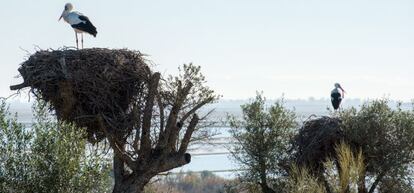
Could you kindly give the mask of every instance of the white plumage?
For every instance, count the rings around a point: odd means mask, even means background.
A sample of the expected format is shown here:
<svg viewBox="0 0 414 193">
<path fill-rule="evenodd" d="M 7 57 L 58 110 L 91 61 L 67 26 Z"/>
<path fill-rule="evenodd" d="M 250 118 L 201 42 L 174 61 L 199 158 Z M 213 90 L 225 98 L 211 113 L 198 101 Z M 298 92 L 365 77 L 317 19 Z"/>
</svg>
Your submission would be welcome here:
<svg viewBox="0 0 414 193">
<path fill-rule="evenodd" d="M 86 23 L 86 21 L 83 21 L 79 19 L 79 16 L 83 16 L 84 15 L 79 12 L 73 11 L 72 11 L 68 13 L 63 16 L 63 19 L 68 23 L 71 25 L 73 25 L 81 23 Z"/>
<path fill-rule="evenodd" d="M 62 17 L 67 23 L 71 25 L 75 32 L 77 49 L 78 47 L 79 49 L 78 42 L 78 38 L 77 34 L 80 33 L 81 35 L 82 49 L 83 47 L 83 33 L 87 33 L 92 35 L 96 38 L 97 31 L 95 26 L 90 22 L 89 18 L 82 14 L 82 13 L 75 11 L 73 11 L 73 5 L 69 3 L 67 3 L 59 19 L 59 21 Z"/>
</svg>

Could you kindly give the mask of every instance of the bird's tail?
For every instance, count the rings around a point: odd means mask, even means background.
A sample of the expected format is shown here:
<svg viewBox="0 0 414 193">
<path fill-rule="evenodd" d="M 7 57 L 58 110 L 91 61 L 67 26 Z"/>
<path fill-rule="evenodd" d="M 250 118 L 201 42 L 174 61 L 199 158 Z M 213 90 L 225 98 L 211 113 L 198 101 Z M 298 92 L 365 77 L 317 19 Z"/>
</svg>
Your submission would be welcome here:
<svg viewBox="0 0 414 193">
<path fill-rule="evenodd" d="M 97 34 L 97 31 L 95 27 L 94 27 L 92 32 L 91 35 L 93 35 L 95 38 Z"/>
</svg>

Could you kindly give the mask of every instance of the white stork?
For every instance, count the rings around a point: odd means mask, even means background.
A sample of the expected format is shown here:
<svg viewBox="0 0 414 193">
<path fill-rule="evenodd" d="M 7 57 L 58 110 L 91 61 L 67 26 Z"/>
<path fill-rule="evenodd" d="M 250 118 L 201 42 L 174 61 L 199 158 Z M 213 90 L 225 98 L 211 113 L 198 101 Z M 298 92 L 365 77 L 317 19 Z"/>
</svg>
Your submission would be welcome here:
<svg viewBox="0 0 414 193">
<path fill-rule="evenodd" d="M 334 109 L 335 110 L 337 110 L 339 107 L 341 102 L 344 97 L 345 90 L 344 92 L 344 90 L 339 83 L 335 83 L 334 85 L 335 87 L 331 92 L 331 102 Z"/>
<path fill-rule="evenodd" d="M 83 33 L 88 33 L 96 37 L 97 33 L 96 27 L 90 22 L 89 18 L 85 16 L 81 13 L 74 11 L 73 10 L 73 6 L 71 3 L 67 3 L 65 6 L 63 11 L 58 21 L 63 18 L 65 21 L 71 25 L 75 32 L 77 49 L 79 49 L 78 42 L 78 33 L 82 34 L 81 35 L 81 39 L 82 49 L 83 47 Z"/>
</svg>

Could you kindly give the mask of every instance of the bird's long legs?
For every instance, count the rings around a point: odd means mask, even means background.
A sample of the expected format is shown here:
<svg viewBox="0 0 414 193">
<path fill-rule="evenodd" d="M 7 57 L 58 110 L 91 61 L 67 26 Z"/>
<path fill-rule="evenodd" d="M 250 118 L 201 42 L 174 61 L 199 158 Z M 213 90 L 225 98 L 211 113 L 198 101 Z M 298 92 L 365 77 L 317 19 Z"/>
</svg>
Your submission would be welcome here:
<svg viewBox="0 0 414 193">
<path fill-rule="evenodd" d="M 84 48 L 83 45 L 83 33 L 81 33 L 81 38 L 82 50 Z"/>
<path fill-rule="evenodd" d="M 76 30 L 75 32 L 76 41 L 76 45 L 77 49 L 79 49 L 78 44 L 78 38 Z"/>
</svg>

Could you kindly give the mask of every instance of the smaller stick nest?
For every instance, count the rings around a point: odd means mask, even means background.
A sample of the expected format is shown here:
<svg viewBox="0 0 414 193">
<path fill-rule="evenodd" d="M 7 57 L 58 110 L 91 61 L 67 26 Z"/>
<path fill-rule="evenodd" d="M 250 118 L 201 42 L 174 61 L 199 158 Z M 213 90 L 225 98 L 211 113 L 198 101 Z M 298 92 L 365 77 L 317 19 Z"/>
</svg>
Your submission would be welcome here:
<svg viewBox="0 0 414 193">
<path fill-rule="evenodd" d="M 331 157 L 335 157 L 335 145 L 339 143 L 341 140 L 345 140 L 345 135 L 340 126 L 341 122 L 339 118 L 333 118 L 325 116 L 318 118 L 309 120 L 304 122 L 304 124 L 295 138 L 293 144 L 295 152 L 294 157 L 294 161 L 297 165 L 301 166 L 305 166 L 312 171 L 317 173 L 323 171 L 323 163 L 327 158 Z"/>
<path fill-rule="evenodd" d="M 105 137 L 104 132 L 112 132 L 118 135 L 126 135 L 133 125 L 132 114 L 132 105 L 141 98 L 147 90 L 146 86 L 150 76 L 151 72 L 142 55 L 138 52 L 126 50 L 117 50 L 94 48 L 92 49 L 73 50 L 69 49 L 48 51 L 49 50 L 38 51 L 22 64 L 19 71 L 24 80 L 23 84 L 11 86 L 12 91 L 26 87 L 30 87 L 32 92 L 38 97 L 50 103 L 59 120 L 71 122 L 80 127 L 86 127 L 89 141 L 94 142 L 100 141 Z M 102 117 L 106 117 L 105 126 L 108 130 L 104 131 L 99 121 Z"/>
</svg>

